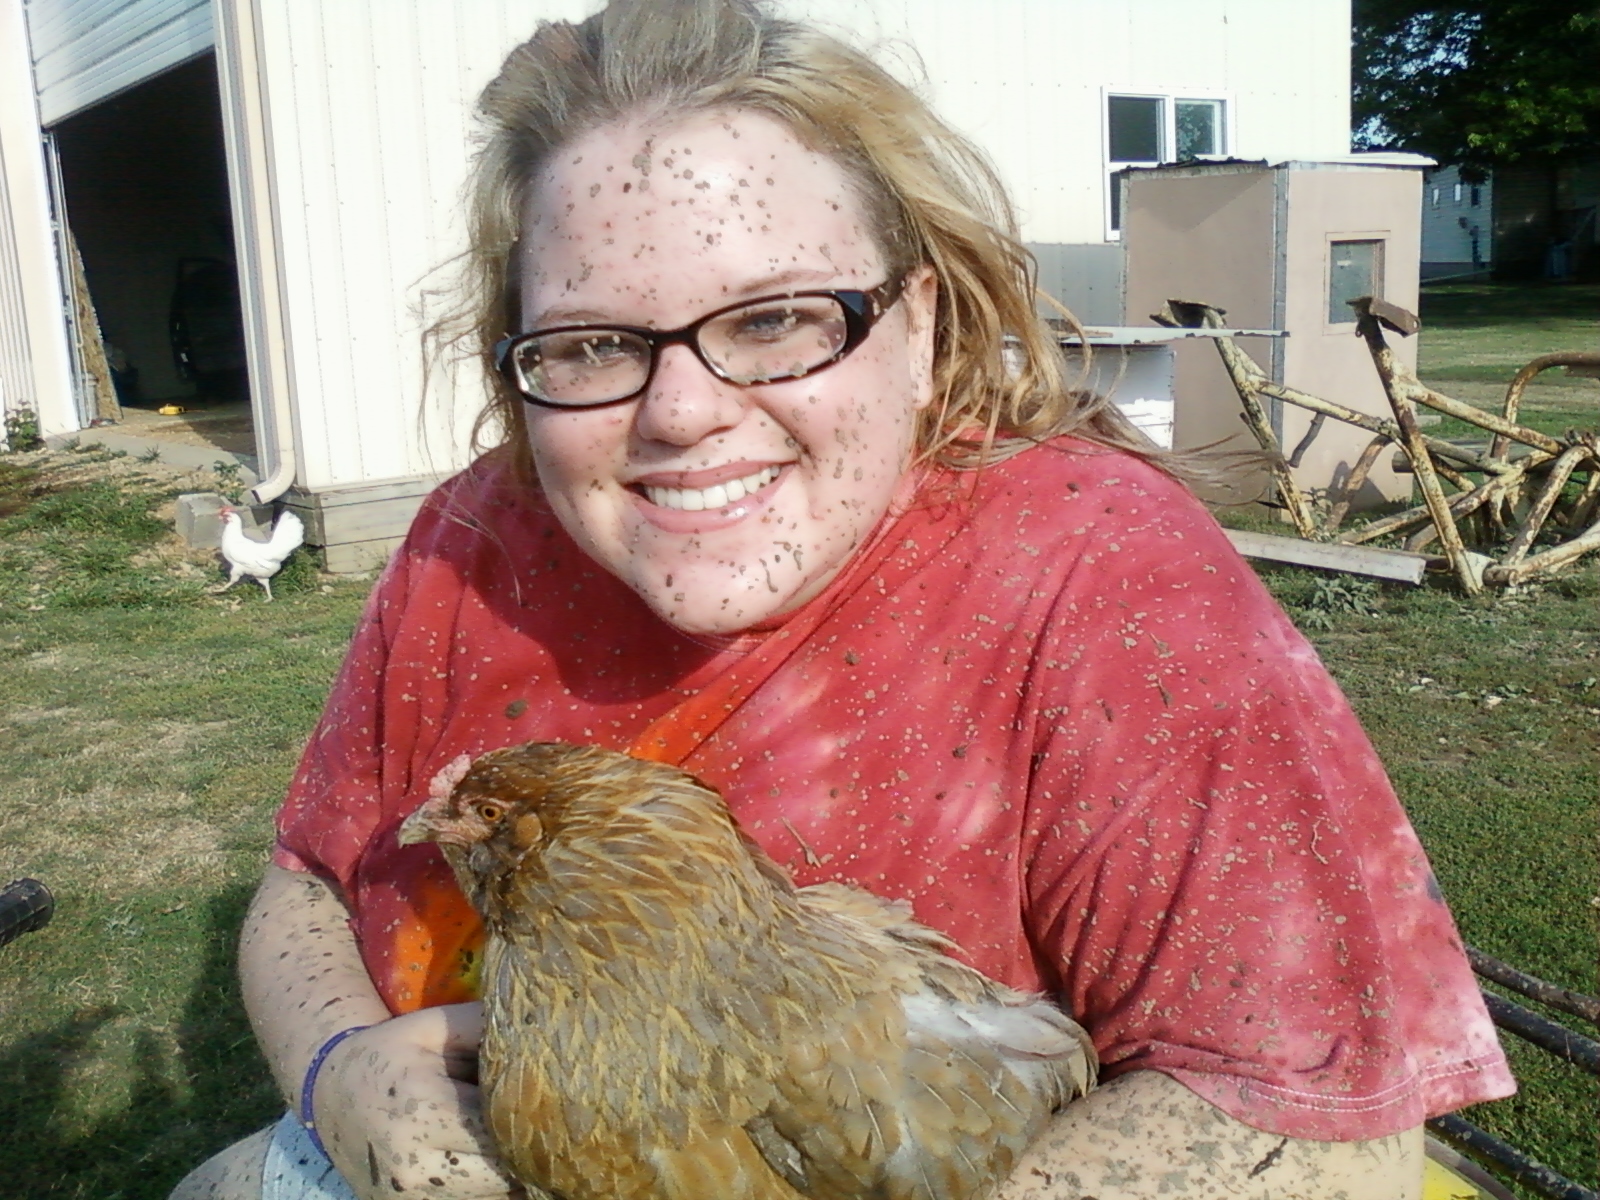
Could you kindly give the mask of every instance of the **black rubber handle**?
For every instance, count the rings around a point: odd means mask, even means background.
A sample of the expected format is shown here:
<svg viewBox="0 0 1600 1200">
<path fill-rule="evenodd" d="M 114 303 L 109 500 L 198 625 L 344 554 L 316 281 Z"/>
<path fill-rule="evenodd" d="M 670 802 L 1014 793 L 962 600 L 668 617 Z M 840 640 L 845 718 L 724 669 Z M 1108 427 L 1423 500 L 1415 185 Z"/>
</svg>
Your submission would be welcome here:
<svg viewBox="0 0 1600 1200">
<path fill-rule="evenodd" d="M 54 900 L 48 889 L 38 880 L 24 877 L 9 884 L 0 893 L 0 946 L 4 946 L 22 934 L 41 929 L 48 924 L 53 914 Z"/>
</svg>

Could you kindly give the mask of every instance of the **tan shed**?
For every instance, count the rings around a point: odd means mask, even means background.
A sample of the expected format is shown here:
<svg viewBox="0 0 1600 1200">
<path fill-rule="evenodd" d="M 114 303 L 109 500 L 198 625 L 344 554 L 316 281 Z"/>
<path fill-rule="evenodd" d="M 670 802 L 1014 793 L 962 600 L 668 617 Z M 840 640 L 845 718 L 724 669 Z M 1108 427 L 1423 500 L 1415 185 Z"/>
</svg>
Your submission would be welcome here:
<svg viewBox="0 0 1600 1200">
<path fill-rule="evenodd" d="M 1413 311 L 1417 308 L 1422 170 L 1432 162 L 1417 155 L 1383 154 L 1319 161 L 1199 163 L 1124 173 L 1127 314 L 1133 321 L 1157 312 L 1168 298 L 1201 301 L 1225 310 L 1227 325 L 1285 330 L 1286 338 L 1240 343 L 1274 380 L 1375 415 L 1388 415 L 1388 405 L 1346 301 L 1371 294 Z M 1223 441 L 1241 447 L 1252 444 L 1239 419 L 1240 403 L 1212 346 L 1186 342 L 1177 348 L 1174 445 L 1188 448 Z M 1338 485 L 1372 435 L 1328 420 L 1300 456 L 1297 479 L 1309 489 Z M 1407 496 L 1412 482 L 1381 459 L 1355 504 L 1367 506 Z M 1311 414 L 1276 402 L 1271 415 L 1280 444 L 1292 452 L 1309 431 Z M 1415 341 L 1397 341 L 1396 354 L 1415 366 Z"/>
</svg>

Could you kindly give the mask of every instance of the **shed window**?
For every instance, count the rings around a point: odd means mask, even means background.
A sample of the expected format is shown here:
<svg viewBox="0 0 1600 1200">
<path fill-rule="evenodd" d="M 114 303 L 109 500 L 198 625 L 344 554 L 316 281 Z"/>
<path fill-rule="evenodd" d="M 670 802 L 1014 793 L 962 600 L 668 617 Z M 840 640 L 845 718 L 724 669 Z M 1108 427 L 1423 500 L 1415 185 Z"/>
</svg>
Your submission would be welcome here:
<svg viewBox="0 0 1600 1200">
<path fill-rule="evenodd" d="M 1108 101 L 1109 158 L 1117 164 L 1158 163 L 1162 160 L 1163 99 L 1158 97 L 1111 96 Z"/>
<path fill-rule="evenodd" d="M 1364 296 L 1382 297 L 1383 288 L 1383 242 L 1379 240 L 1351 240 L 1330 242 L 1328 317 L 1329 324 L 1346 324 L 1355 321 L 1355 315 L 1348 302 Z"/>
<path fill-rule="evenodd" d="M 1175 105 L 1176 159 L 1181 161 L 1207 156 L 1223 154 L 1222 129 L 1222 102 L 1218 100 L 1176 100 Z"/>
<path fill-rule="evenodd" d="M 1107 95 L 1106 131 L 1108 194 L 1108 237 L 1117 238 L 1121 227 L 1119 169 L 1132 166 L 1152 166 L 1228 153 L 1225 99 L 1190 99 L 1161 95 Z"/>
</svg>

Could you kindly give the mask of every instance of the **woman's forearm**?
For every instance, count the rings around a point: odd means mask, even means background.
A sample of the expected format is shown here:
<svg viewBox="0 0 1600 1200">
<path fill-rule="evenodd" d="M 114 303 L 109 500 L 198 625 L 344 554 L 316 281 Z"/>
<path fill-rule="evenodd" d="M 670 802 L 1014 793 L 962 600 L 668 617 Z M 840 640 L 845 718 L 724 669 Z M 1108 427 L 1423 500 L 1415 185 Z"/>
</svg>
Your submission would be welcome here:
<svg viewBox="0 0 1600 1200">
<path fill-rule="evenodd" d="M 371 981 L 347 922 L 349 912 L 336 894 L 321 878 L 269 865 L 244 922 L 239 957 L 243 998 L 259 1043 L 288 1104 L 297 1105 L 304 1073 L 314 1053 L 327 1039 L 344 1028 L 386 1021 L 390 1014 Z"/>
<path fill-rule="evenodd" d="M 1141 1200 L 1162 1194 L 1203 1200 L 1330 1200 L 1355 1196 L 1367 1200 L 1418 1200 L 1422 1190 L 1423 1142 L 1421 1129 L 1366 1142 L 1325 1142 L 1294 1139 L 1256 1130 L 1235 1120 L 1169 1077 L 1148 1070 L 1123 1075 L 1064 1110 L 1031 1148 L 995 1200 Z"/>
<path fill-rule="evenodd" d="M 391 1017 L 368 975 L 348 923 L 348 911 L 334 891 L 316 877 L 269 867 L 246 919 L 240 953 L 243 994 L 258 1039 L 288 1104 L 298 1107 L 305 1070 L 318 1049 L 332 1035 L 353 1026 L 371 1026 L 341 1043 L 318 1073 L 315 1100 L 316 1129 L 335 1168 L 362 1200 L 399 1193 L 456 1200 L 505 1200 L 513 1189 L 500 1170 L 482 1123 L 480 1097 L 475 1083 L 477 1047 L 481 1038 L 481 1008 L 477 1003 L 452 1005 Z"/>
</svg>

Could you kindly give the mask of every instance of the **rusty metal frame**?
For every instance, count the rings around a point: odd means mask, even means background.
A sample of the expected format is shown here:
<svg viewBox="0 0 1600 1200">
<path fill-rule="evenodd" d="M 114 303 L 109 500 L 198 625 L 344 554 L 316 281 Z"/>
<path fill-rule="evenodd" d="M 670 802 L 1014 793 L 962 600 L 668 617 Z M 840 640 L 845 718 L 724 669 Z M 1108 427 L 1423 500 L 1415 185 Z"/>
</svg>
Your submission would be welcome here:
<svg viewBox="0 0 1600 1200">
<path fill-rule="evenodd" d="M 1600 438 L 1595 430 L 1572 430 L 1558 439 L 1516 421 L 1526 386 L 1541 372 L 1557 367 L 1600 368 L 1600 353 L 1564 352 L 1539 356 L 1519 370 L 1510 384 L 1500 413 L 1476 408 L 1425 386 L 1391 350 L 1388 333 L 1410 336 L 1420 330 L 1420 319 L 1400 307 L 1367 296 L 1351 302 L 1357 314 L 1357 333 L 1365 342 L 1393 414 L 1391 419 L 1370 415 L 1275 382 L 1228 337 L 1215 338 L 1218 352 L 1243 406 L 1244 421 L 1272 462 L 1278 497 L 1301 538 L 1358 544 L 1391 534 L 1410 534 L 1407 548 L 1415 551 L 1437 539 L 1443 560 L 1465 594 L 1479 594 L 1486 585 L 1509 586 L 1555 572 L 1600 545 Z M 1287 402 L 1315 413 L 1314 424 L 1327 416 L 1375 434 L 1339 489 L 1327 495 L 1321 510 L 1294 478 L 1262 404 L 1263 398 Z M 1397 445 L 1417 480 L 1423 504 L 1340 535 L 1337 530 L 1385 444 Z M 1419 406 L 1460 419 L 1492 436 L 1484 452 L 1424 434 L 1418 419 Z M 1153 319 L 1162 325 L 1223 328 L 1222 311 L 1203 303 L 1172 300 Z M 1559 529 L 1557 543 L 1534 551 L 1540 533 Z M 1510 454 L 1513 443 L 1527 449 L 1515 459 Z M 1297 459 L 1311 439 L 1309 434 L 1295 450 Z"/>
</svg>

